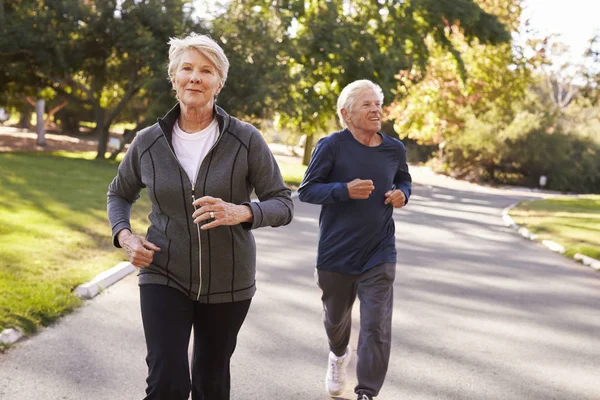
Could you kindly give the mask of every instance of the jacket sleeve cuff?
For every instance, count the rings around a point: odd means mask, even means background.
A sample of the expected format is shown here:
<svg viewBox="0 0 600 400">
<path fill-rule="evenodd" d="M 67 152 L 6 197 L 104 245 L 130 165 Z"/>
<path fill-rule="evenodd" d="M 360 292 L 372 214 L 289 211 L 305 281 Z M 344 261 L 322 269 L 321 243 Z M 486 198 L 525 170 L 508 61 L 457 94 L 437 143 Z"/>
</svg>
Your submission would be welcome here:
<svg viewBox="0 0 600 400">
<path fill-rule="evenodd" d="M 410 195 L 410 190 L 409 192 L 408 188 L 403 187 L 398 189 L 401 190 L 405 197 L 405 206 L 408 203 Z"/>
<path fill-rule="evenodd" d="M 336 183 L 333 189 L 334 197 L 338 199 L 340 200 L 338 201 L 347 201 L 350 199 L 349 194 L 348 188 L 347 187 L 347 183 Z"/>
<path fill-rule="evenodd" d="M 250 222 L 244 222 L 241 224 L 244 229 L 249 230 L 258 228 L 262 226 L 262 222 L 264 218 L 262 209 L 260 207 L 257 202 L 245 202 L 241 204 L 250 207 L 251 211 L 253 215 L 253 220 Z"/>
</svg>

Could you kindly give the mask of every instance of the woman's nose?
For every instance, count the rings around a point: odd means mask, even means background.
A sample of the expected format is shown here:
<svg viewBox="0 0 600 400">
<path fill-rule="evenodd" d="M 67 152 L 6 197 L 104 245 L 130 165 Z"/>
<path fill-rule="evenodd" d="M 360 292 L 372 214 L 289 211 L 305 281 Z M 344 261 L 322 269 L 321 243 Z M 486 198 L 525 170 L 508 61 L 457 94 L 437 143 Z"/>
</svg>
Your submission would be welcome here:
<svg viewBox="0 0 600 400">
<path fill-rule="evenodd" d="M 199 83 L 201 80 L 201 75 L 195 71 L 194 70 L 190 76 L 190 82 L 193 83 Z"/>
</svg>

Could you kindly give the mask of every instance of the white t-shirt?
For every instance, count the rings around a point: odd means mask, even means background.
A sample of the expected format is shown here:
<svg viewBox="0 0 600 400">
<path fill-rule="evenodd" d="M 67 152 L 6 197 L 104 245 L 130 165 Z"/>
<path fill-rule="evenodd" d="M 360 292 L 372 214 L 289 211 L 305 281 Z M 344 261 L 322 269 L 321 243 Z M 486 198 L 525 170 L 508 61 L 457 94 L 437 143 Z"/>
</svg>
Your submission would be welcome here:
<svg viewBox="0 0 600 400">
<path fill-rule="evenodd" d="M 216 118 L 204 129 L 194 133 L 187 133 L 181 129 L 176 120 L 173 130 L 172 140 L 174 151 L 180 163 L 193 184 L 195 184 L 199 168 L 205 157 L 216 141 L 219 133 L 218 123 Z"/>
</svg>

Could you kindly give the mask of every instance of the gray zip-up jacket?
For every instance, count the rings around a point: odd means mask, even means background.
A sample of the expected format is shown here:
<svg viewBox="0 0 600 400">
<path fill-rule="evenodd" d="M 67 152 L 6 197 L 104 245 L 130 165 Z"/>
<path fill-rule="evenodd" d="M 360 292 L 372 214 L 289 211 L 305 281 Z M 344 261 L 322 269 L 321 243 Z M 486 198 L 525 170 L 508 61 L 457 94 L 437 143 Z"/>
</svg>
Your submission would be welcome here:
<svg viewBox="0 0 600 400">
<path fill-rule="evenodd" d="M 205 303 L 224 303 L 250 299 L 255 292 L 256 245 L 251 229 L 267 226 L 275 227 L 288 224 L 293 218 L 293 203 L 290 189 L 286 187 L 275 159 L 259 131 L 251 125 L 230 116 L 219 107 L 214 106 L 220 132 L 216 142 L 202 162 L 194 187 L 176 157 L 172 145 L 172 128 L 180 113 L 179 103 L 154 125 L 139 132 L 127 151 L 115 177 L 109 187 L 107 205 L 114 245 L 120 247 L 116 236 L 122 229 L 130 229 L 130 210 L 144 187 L 153 205 L 149 215 L 150 225 L 145 238 L 162 249 L 154 253 L 153 262 L 147 267 L 139 270 L 139 284 L 162 284 L 180 290 L 192 299 Z M 251 206 L 253 222 L 232 226 L 221 226 L 207 230 L 200 230 L 200 226 L 193 222 L 194 200 L 207 195 L 220 198 L 227 202 Z M 249 201 L 253 189 L 260 202 Z"/>
</svg>

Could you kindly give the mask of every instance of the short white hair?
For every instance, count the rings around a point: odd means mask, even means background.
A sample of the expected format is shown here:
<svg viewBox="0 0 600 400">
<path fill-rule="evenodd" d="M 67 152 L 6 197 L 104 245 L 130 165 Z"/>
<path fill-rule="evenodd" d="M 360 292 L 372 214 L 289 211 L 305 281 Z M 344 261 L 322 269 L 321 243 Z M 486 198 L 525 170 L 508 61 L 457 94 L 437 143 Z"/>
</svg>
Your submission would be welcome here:
<svg viewBox="0 0 600 400">
<path fill-rule="evenodd" d="M 193 33 L 182 39 L 172 37 L 168 43 L 170 45 L 169 54 L 168 77 L 172 81 L 185 51 L 195 49 L 210 60 L 214 64 L 222 87 L 224 85 L 228 75 L 229 62 L 223 50 L 213 39 L 206 35 L 201 35 Z"/>
<path fill-rule="evenodd" d="M 341 92 L 337 102 L 337 113 L 340 123 L 345 129 L 347 125 L 340 110 L 344 109 L 351 112 L 358 96 L 363 91 L 369 89 L 375 92 L 380 102 L 383 103 L 384 96 L 381 87 L 369 80 L 364 79 L 362 80 L 357 80 L 347 85 Z"/>
</svg>

